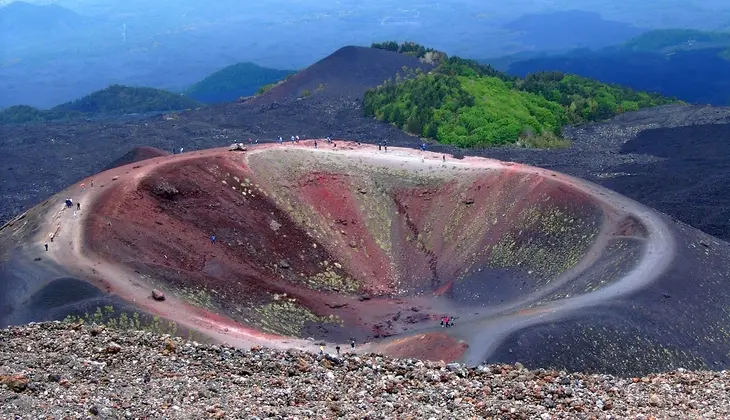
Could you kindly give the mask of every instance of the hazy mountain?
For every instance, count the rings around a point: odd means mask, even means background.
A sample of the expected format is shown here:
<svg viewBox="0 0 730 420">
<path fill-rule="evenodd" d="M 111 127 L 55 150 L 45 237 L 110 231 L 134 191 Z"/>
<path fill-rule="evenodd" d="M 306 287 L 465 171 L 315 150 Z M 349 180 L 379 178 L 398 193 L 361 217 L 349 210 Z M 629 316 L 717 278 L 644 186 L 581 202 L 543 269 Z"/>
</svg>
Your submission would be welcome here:
<svg viewBox="0 0 730 420">
<path fill-rule="evenodd" d="M 599 48 L 624 42 L 645 31 L 626 23 L 605 20 L 597 13 L 575 10 L 559 12 L 526 15 L 505 25 L 505 28 L 520 34 L 518 39 L 532 50 L 562 50 L 578 48 Z"/>
</svg>

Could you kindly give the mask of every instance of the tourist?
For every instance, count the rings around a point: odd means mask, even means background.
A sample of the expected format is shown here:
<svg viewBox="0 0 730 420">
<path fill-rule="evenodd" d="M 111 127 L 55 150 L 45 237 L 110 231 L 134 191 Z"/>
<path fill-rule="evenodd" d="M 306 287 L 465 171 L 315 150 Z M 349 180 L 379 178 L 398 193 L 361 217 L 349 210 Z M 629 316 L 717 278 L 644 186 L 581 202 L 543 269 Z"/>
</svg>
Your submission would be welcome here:
<svg viewBox="0 0 730 420">
<path fill-rule="evenodd" d="M 337 345 L 336 348 L 335 347 L 338 357 L 340 354 L 340 349 L 341 349 L 339 345 Z"/>
<path fill-rule="evenodd" d="M 80 210 L 80 202 L 77 202 L 77 210 L 81 211 Z"/>
<path fill-rule="evenodd" d="M 47 252 L 49 248 L 48 242 L 45 242 L 45 251 Z"/>
<path fill-rule="evenodd" d="M 351 347 L 354 351 L 355 347 L 355 338 L 352 338 L 350 339 Z"/>
<path fill-rule="evenodd" d="M 210 238 L 211 244 L 215 244 L 216 242 L 216 237 L 215 235 L 211 235 Z"/>
</svg>

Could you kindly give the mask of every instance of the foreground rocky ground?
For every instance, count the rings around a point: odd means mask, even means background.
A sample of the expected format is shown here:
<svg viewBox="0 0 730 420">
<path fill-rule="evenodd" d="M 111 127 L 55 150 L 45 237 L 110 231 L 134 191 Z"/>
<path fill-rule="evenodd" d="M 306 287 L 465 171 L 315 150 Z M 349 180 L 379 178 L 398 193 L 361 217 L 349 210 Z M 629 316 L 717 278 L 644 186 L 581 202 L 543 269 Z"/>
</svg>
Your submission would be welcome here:
<svg viewBox="0 0 730 420">
<path fill-rule="evenodd" d="M 394 359 L 371 355 L 314 355 L 296 351 L 280 352 L 264 349 L 241 350 L 225 346 L 210 346 L 142 332 L 126 332 L 95 327 L 57 323 L 43 323 L 0 330 L 0 417 L 9 419 L 68 418 L 164 418 L 168 419 L 241 418 L 360 418 L 439 419 L 498 418 L 509 419 L 614 418 L 690 418 L 717 419 L 730 417 L 730 373 L 678 371 L 638 378 L 619 378 L 607 375 L 570 374 L 551 370 L 527 371 L 519 365 L 496 365 L 467 369 L 459 365 Z"/>
</svg>

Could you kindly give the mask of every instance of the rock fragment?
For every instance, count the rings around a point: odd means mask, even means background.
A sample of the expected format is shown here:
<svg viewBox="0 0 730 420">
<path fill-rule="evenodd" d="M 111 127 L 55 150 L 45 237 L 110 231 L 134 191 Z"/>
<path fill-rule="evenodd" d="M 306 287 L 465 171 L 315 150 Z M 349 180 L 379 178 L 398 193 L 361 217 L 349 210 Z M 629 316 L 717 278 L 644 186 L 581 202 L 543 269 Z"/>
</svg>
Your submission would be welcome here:
<svg viewBox="0 0 730 420">
<path fill-rule="evenodd" d="M 152 292 L 152 296 L 154 300 L 159 301 L 164 301 L 166 298 L 164 294 L 164 293 L 157 289 L 153 289 Z"/>
</svg>

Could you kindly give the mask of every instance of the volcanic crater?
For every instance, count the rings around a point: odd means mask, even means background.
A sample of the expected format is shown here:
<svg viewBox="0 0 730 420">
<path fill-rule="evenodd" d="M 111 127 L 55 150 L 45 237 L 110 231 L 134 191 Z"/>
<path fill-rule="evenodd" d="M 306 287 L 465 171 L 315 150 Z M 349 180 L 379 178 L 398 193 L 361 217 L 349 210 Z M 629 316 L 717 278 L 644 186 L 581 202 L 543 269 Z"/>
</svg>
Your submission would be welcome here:
<svg viewBox="0 0 730 420">
<path fill-rule="evenodd" d="M 550 171 L 481 158 L 455 159 L 451 156 L 397 148 L 378 150 L 376 146 L 319 140 L 284 145 L 264 144 L 244 152 L 213 149 L 145 160 L 101 173 L 70 191 L 84 203 L 77 220 L 68 207 L 45 216 L 59 237 L 51 247 L 51 259 L 81 278 L 95 279 L 107 290 L 138 307 L 227 342 L 314 346 L 313 340 L 345 344 L 353 337 L 362 348 L 400 356 L 481 362 L 508 333 L 618 297 L 641 286 L 660 273 L 672 243 L 663 239 L 663 224 L 648 209 L 600 187 Z M 155 301 L 149 296 L 153 287 L 167 294 L 164 302 Z M 455 320 L 454 326 L 443 329 L 438 321 L 445 315 Z"/>
</svg>

